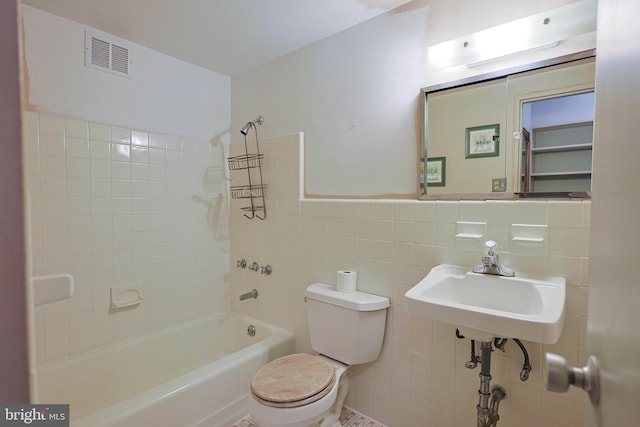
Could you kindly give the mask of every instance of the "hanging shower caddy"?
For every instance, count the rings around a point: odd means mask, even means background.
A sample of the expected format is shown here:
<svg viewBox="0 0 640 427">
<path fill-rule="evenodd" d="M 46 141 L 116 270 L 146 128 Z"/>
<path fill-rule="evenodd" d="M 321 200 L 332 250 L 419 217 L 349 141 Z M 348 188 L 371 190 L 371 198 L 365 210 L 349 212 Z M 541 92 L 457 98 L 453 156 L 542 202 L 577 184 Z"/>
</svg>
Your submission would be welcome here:
<svg viewBox="0 0 640 427">
<path fill-rule="evenodd" d="M 244 216 L 250 219 L 257 218 L 261 220 L 266 219 L 266 206 L 265 199 L 266 185 L 263 181 L 262 170 L 262 162 L 265 156 L 260 152 L 257 125 L 262 125 L 264 118 L 259 115 L 255 120 L 247 123 L 240 131 L 244 137 L 245 153 L 227 158 L 229 170 L 247 170 L 248 184 L 244 185 L 231 186 L 230 189 L 232 199 L 249 199 L 250 205 L 240 209 L 245 212 Z M 254 128 L 255 140 L 255 153 L 250 153 L 248 147 L 247 136 L 251 128 Z"/>
</svg>

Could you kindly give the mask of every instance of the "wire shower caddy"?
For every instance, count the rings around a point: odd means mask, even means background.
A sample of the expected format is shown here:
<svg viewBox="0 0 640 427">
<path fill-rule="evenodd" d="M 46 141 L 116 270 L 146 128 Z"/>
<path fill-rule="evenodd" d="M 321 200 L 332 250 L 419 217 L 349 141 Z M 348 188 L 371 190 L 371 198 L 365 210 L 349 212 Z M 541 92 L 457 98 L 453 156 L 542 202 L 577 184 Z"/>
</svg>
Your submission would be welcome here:
<svg viewBox="0 0 640 427">
<path fill-rule="evenodd" d="M 263 181 L 262 168 L 262 163 L 265 155 L 260 152 L 257 125 L 262 125 L 265 119 L 260 115 L 255 120 L 246 124 L 241 131 L 244 136 L 244 141 L 245 153 L 240 155 L 228 157 L 227 160 L 229 170 L 247 170 L 248 184 L 242 185 L 230 186 L 230 191 L 232 199 L 248 199 L 251 205 L 240 208 L 244 212 L 244 216 L 250 219 L 257 218 L 261 220 L 266 219 L 266 203 L 265 201 L 266 185 Z M 247 135 L 252 127 L 255 135 L 255 153 L 250 153 L 248 148 Z"/>
</svg>

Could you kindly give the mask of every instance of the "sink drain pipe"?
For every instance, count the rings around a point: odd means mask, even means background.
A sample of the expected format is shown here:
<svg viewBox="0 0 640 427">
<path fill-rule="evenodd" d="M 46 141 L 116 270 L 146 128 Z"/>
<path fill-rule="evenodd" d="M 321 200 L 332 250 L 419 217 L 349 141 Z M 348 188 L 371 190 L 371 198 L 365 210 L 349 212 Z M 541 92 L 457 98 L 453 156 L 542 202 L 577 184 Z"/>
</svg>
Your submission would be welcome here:
<svg viewBox="0 0 640 427">
<path fill-rule="evenodd" d="M 475 352 L 475 341 L 471 339 L 471 357 L 469 361 L 465 363 L 465 366 L 470 369 L 476 368 L 478 363 L 481 363 L 480 382 L 480 387 L 478 391 L 479 399 L 477 407 L 477 427 L 495 427 L 500 419 L 498 412 L 500 403 L 506 396 L 506 391 L 502 386 L 496 385 L 490 388 L 491 376 L 491 354 L 493 350 L 491 341 L 481 341 L 481 355 L 479 358 Z M 522 350 L 525 355 L 525 364 L 529 369 L 526 376 L 528 379 L 528 373 L 531 369 L 528 363 L 528 354 L 519 340 L 515 340 Z M 495 344 L 496 348 L 503 350 L 508 339 L 501 339 L 495 338 Z M 455 334 L 458 339 L 464 339 L 464 337 L 457 328 Z M 521 372 L 521 380 L 525 381 L 523 375 Z"/>
<path fill-rule="evenodd" d="M 490 389 L 490 385 L 491 377 L 490 373 L 491 367 L 491 361 L 492 343 L 483 341 L 481 344 L 481 360 L 480 385 L 480 389 L 478 390 L 479 400 L 477 407 L 477 427 L 495 427 L 500 417 L 498 413 L 499 405 L 500 401 L 506 397 L 506 390 L 502 387 L 497 385 Z"/>
</svg>

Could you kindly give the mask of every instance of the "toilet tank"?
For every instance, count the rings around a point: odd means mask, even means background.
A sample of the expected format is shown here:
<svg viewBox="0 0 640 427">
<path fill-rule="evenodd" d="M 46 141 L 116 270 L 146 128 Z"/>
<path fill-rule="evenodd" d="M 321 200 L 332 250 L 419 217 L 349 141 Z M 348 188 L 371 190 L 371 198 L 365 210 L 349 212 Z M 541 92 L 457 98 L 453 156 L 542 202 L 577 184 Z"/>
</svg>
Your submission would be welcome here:
<svg viewBox="0 0 640 427">
<path fill-rule="evenodd" d="M 390 303 L 388 298 L 356 291 L 355 293 L 345 293 L 336 291 L 335 286 L 322 283 L 314 283 L 307 288 L 306 296 L 309 331 L 312 349 L 319 353 L 349 365 L 361 364 L 375 361 L 379 356 L 383 342 L 386 320 L 386 313 Z"/>
</svg>

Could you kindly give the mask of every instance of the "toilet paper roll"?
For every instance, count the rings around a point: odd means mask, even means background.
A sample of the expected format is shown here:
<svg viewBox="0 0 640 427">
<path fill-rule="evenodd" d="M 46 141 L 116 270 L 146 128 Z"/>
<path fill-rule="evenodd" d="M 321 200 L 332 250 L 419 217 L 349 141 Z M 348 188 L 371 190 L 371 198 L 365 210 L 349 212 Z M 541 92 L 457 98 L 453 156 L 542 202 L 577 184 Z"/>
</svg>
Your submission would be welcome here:
<svg viewBox="0 0 640 427">
<path fill-rule="evenodd" d="M 355 271 L 347 270 L 337 270 L 336 291 L 347 293 L 355 293 L 357 285 L 357 274 Z"/>
</svg>

